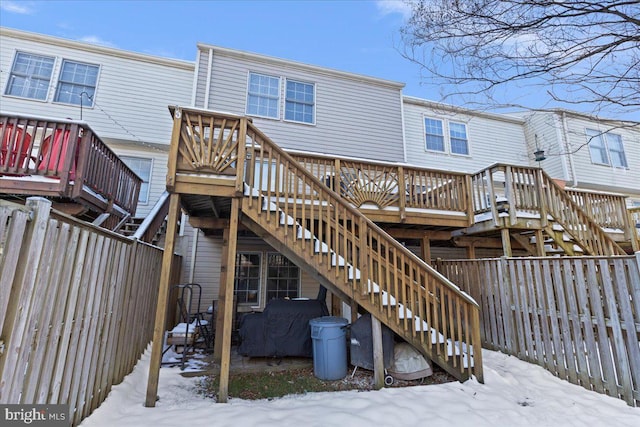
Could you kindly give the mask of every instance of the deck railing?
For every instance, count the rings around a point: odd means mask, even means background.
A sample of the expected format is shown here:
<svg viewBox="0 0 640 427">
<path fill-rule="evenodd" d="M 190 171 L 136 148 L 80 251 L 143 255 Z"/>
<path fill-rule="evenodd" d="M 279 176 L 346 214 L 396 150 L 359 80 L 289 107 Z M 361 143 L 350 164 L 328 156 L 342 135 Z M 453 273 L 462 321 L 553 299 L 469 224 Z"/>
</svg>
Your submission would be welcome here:
<svg viewBox="0 0 640 427">
<path fill-rule="evenodd" d="M 232 187 L 224 175 L 235 175 L 231 197 L 243 196 L 242 209 L 245 225 L 258 224 L 261 235 L 282 252 L 308 265 L 343 295 L 351 298 L 409 341 L 422 348 L 434 360 L 458 377 L 476 376 L 482 381 L 482 371 L 478 306 L 470 297 L 370 221 L 348 202 L 329 188 L 326 181 L 318 178 L 318 172 L 309 171 L 267 137 L 246 118 L 193 109 L 172 109 L 175 120 L 168 175 L 168 188 L 174 191 L 183 190 L 190 194 L 211 194 L 212 186 L 225 181 L 228 188 Z M 228 190 L 219 184 L 216 195 L 224 195 Z M 203 187 L 183 186 L 190 180 Z M 330 168 L 320 172 L 330 178 Z"/>
<path fill-rule="evenodd" d="M 102 209 L 109 209 L 114 205 L 131 214 L 136 209 L 141 180 L 95 133 L 86 123 L 69 120 L 40 118 L 4 113 L 0 115 L 0 174 L 3 178 L 0 182 L 0 192 L 5 193 L 56 196 L 74 199 L 81 197 Z"/>
<path fill-rule="evenodd" d="M 566 188 L 564 190 L 572 199 L 576 203 L 601 227 L 607 229 L 613 229 L 626 230 L 630 228 L 629 220 L 626 214 L 626 196 L 615 194 L 608 194 L 592 192 L 581 190 Z"/>
<path fill-rule="evenodd" d="M 395 207 L 403 214 L 407 208 L 429 209 L 467 213 L 469 208 L 469 186 L 466 174 L 413 167 L 391 163 L 348 159 L 305 153 L 290 153 L 302 166 L 356 207 L 370 203 L 380 208 Z"/>
<path fill-rule="evenodd" d="M 635 244 L 633 247 L 633 251 L 640 251 L 640 207 L 633 207 L 628 210 L 628 215 L 630 224 L 634 231 L 632 239 L 635 238 Z"/>
<path fill-rule="evenodd" d="M 497 226 L 500 222 L 500 216 L 508 216 L 508 225 L 517 225 L 519 218 L 535 218 L 539 220 L 542 227 L 546 227 L 550 217 L 563 228 L 586 253 L 593 255 L 623 255 L 627 253 L 600 228 L 598 223 L 574 201 L 571 195 L 566 192 L 541 169 L 500 164 L 495 164 L 472 176 L 474 210 L 474 214 L 479 215 L 490 212 L 491 218 Z"/>
</svg>

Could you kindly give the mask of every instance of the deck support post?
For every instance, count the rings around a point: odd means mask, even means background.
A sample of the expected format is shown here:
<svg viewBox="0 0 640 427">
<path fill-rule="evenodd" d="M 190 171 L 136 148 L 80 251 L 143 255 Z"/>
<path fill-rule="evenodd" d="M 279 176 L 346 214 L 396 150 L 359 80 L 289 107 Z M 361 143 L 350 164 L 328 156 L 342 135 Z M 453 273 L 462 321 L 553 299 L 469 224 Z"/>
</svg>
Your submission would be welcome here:
<svg viewBox="0 0 640 427">
<path fill-rule="evenodd" d="M 219 390 L 217 398 L 217 403 L 226 403 L 228 400 L 228 393 L 231 347 L 231 340 L 233 313 L 233 304 L 235 273 L 235 267 L 239 214 L 241 200 L 233 197 L 231 207 L 228 242 L 226 250 L 226 256 L 223 262 L 223 268 L 226 268 L 225 282 L 220 284 L 224 287 L 223 316 L 223 328 L 217 332 L 222 334 L 221 347 L 220 377 Z"/>
<path fill-rule="evenodd" d="M 510 239 L 510 235 L 509 228 L 505 228 L 507 227 L 501 229 L 501 234 L 503 250 L 504 256 L 509 257 L 513 256 L 512 255 L 512 251 Z"/>
<path fill-rule="evenodd" d="M 168 218 L 165 244 L 164 249 L 155 319 L 152 346 L 145 404 L 146 407 L 155 407 L 155 403 L 157 399 L 157 394 L 159 378 L 159 371 L 161 367 L 168 299 L 173 267 L 173 256 L 174 252 L 178 217 L 180 210 L 180 195 L 176 193 L 170 195 Z"/>
<path fill-rule="evenodd" d="M 427 264 L 431 265 L 431 255 L 430 238 L 427 236 L 423 236 L 422 240 L 421 241 L 421 254 L 422 258 Z"/>
<path fill-rule="evenodd" d="M 382 329 L 380 320 L 373 315 L 371 315 L 372 338 L 373 350 L 374 376 L 374 388 L 378 390 L 384 387 L 384 380 L 385 376 L 382 337 Z"/>
<path fill-rule="evenodd" d="M 536 254 L 541 257 L 545 256 L 544 239 L 543 233 L 542 229 L 538 229 L 535 231 L 536 245 Z"/>
<path fill-rule="evenodd" d="M 219 283 L 218 299 L 216 321 L 215 329 L 218 333 L 215 334 L 214 341 L 214 346 L 213 359 L 214 363 L 220 363 L 222 358 L 222 332 L 224 328 L 225 299 L 226 295 L 226 277 L 228 266 L 223 264 L 221 268 Z M 223 261 L 228 259 L 229 226 L 226 226 L 223 231 L 223 238 L 222 259 Z"/>
</svg>

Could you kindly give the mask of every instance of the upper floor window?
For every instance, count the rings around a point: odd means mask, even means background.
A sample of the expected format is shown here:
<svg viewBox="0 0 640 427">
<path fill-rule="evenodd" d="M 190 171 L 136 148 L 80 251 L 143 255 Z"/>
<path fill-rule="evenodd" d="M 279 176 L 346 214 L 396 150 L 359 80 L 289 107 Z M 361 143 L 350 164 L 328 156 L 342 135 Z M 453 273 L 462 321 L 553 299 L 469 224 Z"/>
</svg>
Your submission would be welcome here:
<svg viewBox="0 0 640 427">
<path fill-rule="evenodd" d="M 291 80 L 286 80 L 286 87 L 285 114 L 285 120 L 314 124 L 314 100 L 315 96 L 314 89 L 314 84 L 300 82 Z"/>
<path fill-rule="evenodd" d="M 593 163 L 608 165 L 615 167 L 628 167 L 623 145 L 621 135 L 613 133 L 599 131 L 592 129 L 586 129 L 586 133 L 589 140 L 589 147 L 591 158 Z"/>
<path fill-rule="evenodd" d="M 440 120 L 428 118 L 425 118 L 426 146 L 427 150 L 439 151 L 444 152 L 445 150 L 444 139 L 443 126 L 443 122 Z"/>
<path fill-rule="evenodd" d="M 139 176 L 142 180 L 138 202 L 144 204 L 149 202 L 149 188 L 152 166 L 152 159 L 126 156 L 120 156 L 123 162 Z"/>
<path fill-rule="evenodd" d="M 55 60 L 53 57 L 49 57 L 31 54 L 22 52 L 18 52 L 15 57 L 11 72 L 6 89 L 5 94 L 27 98 L 42 100 L 46 100 L 50 83 Z"/>
<path fill-rule="evenodd" d="M 452 122 L 445 123 L 443 120 L 425 117 L 425 137 L 426 149 L 431 151 L 448 152 L 455 154 L 469 155 L 469 150 L 467 128 L 464 123 Z M 448 139 L 445 135 L 445 124 L 448 124 Z"/>
<path fill-rule="evenodd" d="M 466 155 L 469 154 L 467 135 L 466 125 L 461 123 L 449 122 L 449 128 L 450 140 L 451 152 L 457 154 L 462 154 Z"/>
<path fill-rule="evenodd" d="M 279 118 L 280 82 L 280 78 L 256 73 L 250 73 L 249 77 L 246 114 L 275 118 Z"/>
<path fill-rule="evenodd" d="M 84 104 L 82 105 L 92 106 L 97 82 L 99 68 L 97 65 L 93 65 L 63 60 L 54 101 L 58 102 L 77 105 Z"/>
</svg>

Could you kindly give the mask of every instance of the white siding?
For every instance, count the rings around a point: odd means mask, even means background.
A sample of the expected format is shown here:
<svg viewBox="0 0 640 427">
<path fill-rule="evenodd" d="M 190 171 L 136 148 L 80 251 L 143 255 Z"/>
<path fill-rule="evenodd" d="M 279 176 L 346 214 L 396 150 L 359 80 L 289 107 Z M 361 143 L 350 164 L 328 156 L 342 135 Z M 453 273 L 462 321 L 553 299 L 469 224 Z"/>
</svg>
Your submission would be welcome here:
<svg viewBox="0 0 640 427">
<path fill-rule="evenodd" d="M 474 173 L 496 162 L 520 165 L 525 165 L 529 163 L 523 127 L 521 121 L 506 117 L 502 119 L 487 115 L 475 114 L 469 110 L 456 110 L 430 106 L 425 103 L 413 102 L 405 96 L 404 109 L 404 114 L 407 161 L 418 166 L 460 172 Z M 425 117 L 442 120 L 444 124 L 445 141 L 448 139 L 447 123 L 451 121 L 466 124 L 469 147 L 469 155 L 452 154 L 447 150 L 443 153 L 426 150 L 424 121 Z"/>
<path fill-rule="evenodd" d="M 190 105 L 195 63 L 171 60 L 130 53 L 114 49 L 103 48 L 92 45 L 25 33 L 12 30 L 3 29 L 0 33 L 0 67 L 1 109 L 5 111 L 41 116 L 80 119 L 80 107 L 54 103 L 55 88 L 63 59 L 99 65 L 100 69 L 93 107 L 83 106 L 82 117 L 100 137 L 169 145 L 172 121 L 167 106 L 172 104 Z M 16 51 L 55 57 L 55 64 L 46 102 L 4 95 Z"/>
<path fill-rule="evenodd" d="M 563 126 L 563 112 L 549 112 L 547 113 L 534 113 L 527 118 L 528 135 L 537 134 L 541 147 L 545 147 L 547 159 L 542 162 L 542 166 L 552 177 L 561 177 L 565 175 L 562 167 L 567 169 L 567 184 L 579 188 L 618 192 L 633 195 L 640 196 L 640 123 L 634 127 L 622 126 L 618 123 L 611 124 L 604 120 L 598 121 L 577 115 L 565 113 Z M 585 132 L 587 128 L 621 135 L 628 167 L 621 168 L 598 164 L 592 162 Z M 566 139 L 569 144 L 565 145 L 562 141 Z"/>
<path fill-rule="evenodd" d="M 295 79 L 315 84 L 315 125 L 286 122 L 282 120 L 254 118 L 254 123 L 276 143 L 284 148 L 391 161 L 403 161 L 403 147 L 401 103 L 401 84 L 376 83 L 372 78 L 357 79 L 357 77 L 294 63 L 283 64 L 282 60 L 270 61 L 263 57 L 257 58 L 253 55 L 242 56 L 232 55 L 214 49 L 208 108 L 240 115 L 245 115 L 248 73 L 255 72 L 285 78 Z M 200 72 L 196 101 L 204 102 L 207 76 Z M 206 68 L 204 63 L 208 56 L 208 49 L 202 49 L 200 56 L 201 69 Z M 283 101 L 281 95 L 281 113 L 283 108 Z"/>
<path fill-rule="evenodd" d="M 546 159 L 539 163 L 539 164 L 533 160 L 533 155 L 530 164 L 532 166 L 540 166 L 552 177 L 568 181 L 573 178 L 569 174 L 570 172 L 567 166 L 567 158 L 561 155 L 564 151 L 564 141 L 562 135 L 562 123 L 554 113 L 544 112 L 538 112 L 527 115 L 525 119 L 525 131 L 527 139 L 527 152 L 532 153 L 538 149 L 544 150 Z"/>
</svg>

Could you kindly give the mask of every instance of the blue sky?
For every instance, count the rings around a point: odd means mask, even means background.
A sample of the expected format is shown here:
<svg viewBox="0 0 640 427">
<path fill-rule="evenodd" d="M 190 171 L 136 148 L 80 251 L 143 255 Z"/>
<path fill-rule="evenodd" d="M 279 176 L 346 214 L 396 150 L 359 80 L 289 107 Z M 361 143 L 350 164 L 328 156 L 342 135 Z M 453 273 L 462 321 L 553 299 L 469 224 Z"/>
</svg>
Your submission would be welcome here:
<svg viewBox="0 0 640 427">
<path fill-rule="evenodd" d="M 253 52 L 406 83 L 404 94 L 437 101 L 441 100 L 440 88 L 428 84 L 428 79 L 421 75 L 419 66 L 401 57 L 400 29 L 409 13 L 408 7 L 400 0 L 325 0 L 253 1 L 249 0 L 227 1 L 217 0 L 181 1 L 159 0 L 152 1 L 118 0 L 34 1 L 26 0 L 0 0 L 0 22 L 1 26 L 155 55 L 194 61 L 197 42 Z M 538 95 L 540 87 L 506 87 L 503 93 L 502 101 L 534 107 L 545 107 Z M 462 99 L 450 98 L 446 102 L 463 106 Z"/>
</svg>

